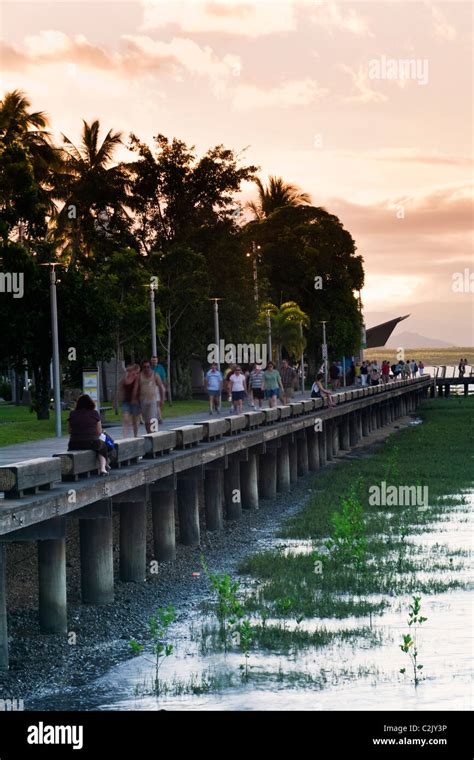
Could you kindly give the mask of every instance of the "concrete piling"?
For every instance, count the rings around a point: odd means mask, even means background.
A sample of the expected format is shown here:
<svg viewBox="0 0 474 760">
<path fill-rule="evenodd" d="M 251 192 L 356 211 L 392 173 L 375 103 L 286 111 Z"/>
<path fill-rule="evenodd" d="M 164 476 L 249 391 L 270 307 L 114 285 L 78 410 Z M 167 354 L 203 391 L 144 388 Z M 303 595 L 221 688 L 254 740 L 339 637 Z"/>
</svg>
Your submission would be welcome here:
<svg viewBox="0 0 474 760">
<path fill-rule="evenodd" d="M 41 631 L 47 633 L 67 633 L 66 569 L 66 542 L 65 538 L 38 540 L 38 567 L 39 589 L 39 621 Z"/>
<path fill-rule="evenodd" d="M 198 481 L 197 476 L 193 477 L 190 470 L 189 475 L 185 477 L 178 476 L 177 491 L 178 512 L 179 524 L 179 537 L 182 544 L 189 546 L 200 546 L 200 540 L 199 508 L 198 493 Z"/>
<path fill-rule="evenodd" d="M 240 463 L 237 456 L 230 456 L 227 469 L 224 472 L 224 486 L 226 510 L 226 518 L 229 520 L 238 520 L 242 515 L 241 483 L 240 480 Z"/>
<path fill-rule="evenodd" d="M 100 605 L 111 603 L 114 599 L 113 545 L 113 524 L 112 517 L 98 519 L 79 519 L 81 582 L 81 594 L 83 603 L 87 604 Z"/>
</svg>

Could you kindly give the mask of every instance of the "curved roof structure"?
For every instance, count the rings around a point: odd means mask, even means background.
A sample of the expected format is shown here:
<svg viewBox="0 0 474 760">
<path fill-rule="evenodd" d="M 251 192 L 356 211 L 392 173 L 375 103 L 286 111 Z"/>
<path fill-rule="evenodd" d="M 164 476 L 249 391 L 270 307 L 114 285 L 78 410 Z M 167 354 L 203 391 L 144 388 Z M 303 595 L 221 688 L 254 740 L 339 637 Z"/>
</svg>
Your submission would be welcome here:
<svg viewBox="0 0 474 760">
<path fill-rule="evenodd" d="M 366 330 L 366 348 L 375 348 L 384 346 L 397 324 L 410 316 L 411 315 L 405 315 L 388 321 L 367 329 Z"/>
</svg>

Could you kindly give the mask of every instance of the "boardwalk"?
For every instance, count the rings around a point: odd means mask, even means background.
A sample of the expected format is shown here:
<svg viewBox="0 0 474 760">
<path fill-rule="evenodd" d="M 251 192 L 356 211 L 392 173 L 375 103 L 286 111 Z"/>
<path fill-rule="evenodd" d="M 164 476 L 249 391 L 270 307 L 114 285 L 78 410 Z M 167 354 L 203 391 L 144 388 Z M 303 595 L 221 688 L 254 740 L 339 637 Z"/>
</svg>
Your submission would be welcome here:
<svg viewBox="0 0 474 760">
<path fill-rule="evenodd" d="M 66 451 L 68 444 L 68 435 L 64 435 L 60 440 L 55 437 L 3 447 L 0 448 L 0 466 L 30 459 L 49 456 Z M 209 419 L 209 411 L 205 411 L 192 414 L 166 418 L 160 426 L 159 430 L 167 430 L 186 425 L 200 422 Z M 116 440 L 122 437 L 122 425 L 114 421 L 120 418 L 109 412 L 109 422 L 105 426 L 107 433 Z M 225 404 L 222 410 L 222 416 L 227 416 L 229 412 L 229 405 Z M 309 393 L 301 394 L 297 394 L 297 400 L 310 397 Z M 347 387 L 334 392 L 335 395 L 356 386 Z M 140 425 L 139 434 L 143 435 L 145 431 L 144 425 Z"/>
</svg>

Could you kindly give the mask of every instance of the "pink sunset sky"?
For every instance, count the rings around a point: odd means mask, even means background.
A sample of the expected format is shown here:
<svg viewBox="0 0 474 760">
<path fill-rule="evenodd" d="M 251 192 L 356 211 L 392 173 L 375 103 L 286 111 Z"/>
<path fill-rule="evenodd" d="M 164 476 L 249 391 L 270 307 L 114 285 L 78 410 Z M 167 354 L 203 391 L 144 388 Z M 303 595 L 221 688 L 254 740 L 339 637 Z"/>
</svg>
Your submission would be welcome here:
<svg viewBox="0 0 474 760">
<path fill-rule="evenodd" d="M 474 311 L 468 276 L 474 277 L 472 250 L 472 6 L 470 2 L 392 1 L 361 2 L 244 0 L 190 1 L 137 0 L 133 2 L 46 2 L 2 1 L 1 91 L 25 89 L 34 108 L 49 113 L 53 134 L 78 140 L 82 120 L 100 119 L 104 131 L 114 128 L 149 141 L 158 133 L 181 138 L 201 152 L 218 143 L 244 152 L 242 160 L 261 166 L 260 178 L 278 174 L 311 194 L 313 203 L 337 214 L 353 236 L 365 261 L 366 285 L 362 294 L 368 325 L 410 312 L 413 316 L 397 328 L 462 346 L 474 346 Z M 464 293 L 452 290 L 455 273 L 466 274 Z M 253 185 L 243 188 L 244 199 L 254 195 Z M 399 61 L 409 62 L 402 70 Z"/>
</svg>

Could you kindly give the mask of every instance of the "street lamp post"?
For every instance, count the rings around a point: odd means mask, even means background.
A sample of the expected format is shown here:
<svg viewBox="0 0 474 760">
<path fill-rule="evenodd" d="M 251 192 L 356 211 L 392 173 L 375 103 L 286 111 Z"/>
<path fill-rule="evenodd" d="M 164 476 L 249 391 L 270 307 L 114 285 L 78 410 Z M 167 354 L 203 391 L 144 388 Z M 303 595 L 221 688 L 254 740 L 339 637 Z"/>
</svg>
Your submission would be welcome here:
<svg viewBox="0 0 474 760">
<path fill-rule="evenodd" d="M 248 253 L 247 254 L 248 257 L 252 257 L 254 287 L 255 301 L 258 310 L 259 304 L 258 278 L 257 264 L 258 260 L 258 250 L 260 250 L 260 246 L 256 245 L 255 241 L 252 241 L 252 254 Z"/>
<path fill-rule="evenodd" d="M 58 327 L 56 279 L 55 267 L 59 265 L 58 262 L 49 262 L 42 265 L 50 267 L 50 292 L 51 314 L 52 336 L 53 364 L 53 385 L 55 416 L 55 435 L 59 438 L 62 436 L 61 421 L 60 375 L 59 352 Z"/>
<path fill-rule="evenodd" d="M 215 341 L 217 353 L 216 355 L 217 361 L 218 370 L 220 371 L 221 358 L 220 353 L 220 336 L 219 317 L 219 313 L 218 302 L 223 299 L 216 297 L 209 299 L 213 301 L 214 321 L 214 325 Z"/>
<path fill-rule="evenodd" d="M 303 323 L 301 320 L 300 324 L 301 342 L 301 385 L 302 395 L 305 391 L 304 368 L 304 342 L 303 327 Z"/>
<path fill-rule="evenodd" d="M 267 326 L 267 339 L 268 361 L 272 361 L 272 330 L 271 323 L 270 310 L 267 310 L 266 316 Z"/>
<path fill-rule="evenodd" d="M 326 324 L 327 322 L 323 320 L 321 323 L 323 326 L 323 340 L 322 353 L 324 365 L 324 371 L 325 385 L 327 388 L 328 378 L 328 352 L 327 347 Z"/>
<path fill-rule="evenodd" d="M 152 356 L 157 356 L 156 322 L 155 301 L 155 291 L 157 288 L 157 286 L 153 279 L 150 282 L 150 308 L 151 330 Z"/>
</svg>

